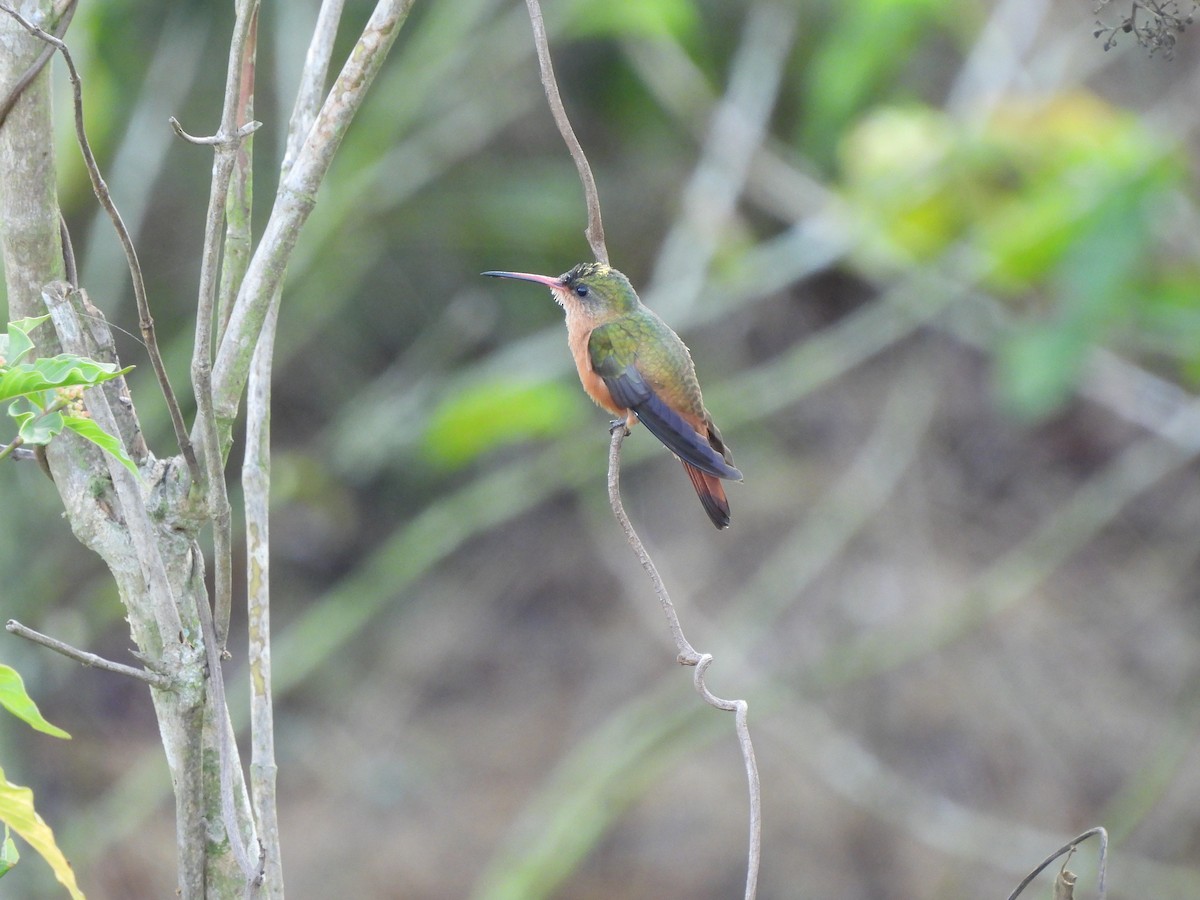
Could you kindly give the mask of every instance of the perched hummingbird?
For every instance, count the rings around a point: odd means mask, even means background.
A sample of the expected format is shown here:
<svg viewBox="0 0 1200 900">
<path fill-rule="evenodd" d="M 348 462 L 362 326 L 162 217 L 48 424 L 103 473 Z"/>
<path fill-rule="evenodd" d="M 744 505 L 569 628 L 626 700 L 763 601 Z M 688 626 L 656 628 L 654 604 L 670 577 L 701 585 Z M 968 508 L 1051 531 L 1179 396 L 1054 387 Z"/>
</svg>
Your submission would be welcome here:
<svg viewBox="0 0 1200 900">
<path fill-rule="evenodd" d="M 584 390 L 599 406 L 624 419 L 627 428 L 639 421 L 680 459 L 708 516 L 719 530 L 730 524 L 730 508 L 720 479 L 742 480 L 742 473 L 733 466 L 732 456 L 704 404 L 688 347 L 659 316 L 642 304 L 626 275 L 602 263 L 581 263 L 559 277 L 500 271 L 483 272 L 487 276 L 524 280 L 546 285 L 565 312 L 568 341 Z"/>
</svg>

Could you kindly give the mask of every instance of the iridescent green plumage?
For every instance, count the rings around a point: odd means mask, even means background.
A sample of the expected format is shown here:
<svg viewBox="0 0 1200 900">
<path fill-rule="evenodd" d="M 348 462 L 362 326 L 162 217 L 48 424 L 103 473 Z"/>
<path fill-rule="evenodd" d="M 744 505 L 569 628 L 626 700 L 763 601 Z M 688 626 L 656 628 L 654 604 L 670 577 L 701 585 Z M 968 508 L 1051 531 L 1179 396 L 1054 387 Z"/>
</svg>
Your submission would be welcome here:
<svg viewBox="0 0 1200 900">
<path fill-rule="evenodd" d="M 711 520 L 719 529 L 729 525 L 729 506 L 719 479 L 741 480 L 742 475 L 733 465 L 732 456 L 705 407 L 689 350 L 676 333 L 651 310 L 643 305 L 625 275 L 602 263 L 581 263 L 558 278 L 514 272 L 488 272 L 483 274 L 532 281 L 550 286 L 554 297 L 565 310 L 569 344 L 584 388 L 596 403 L 632 423 L 639 420 L 681 460 Z"/>
</svg>

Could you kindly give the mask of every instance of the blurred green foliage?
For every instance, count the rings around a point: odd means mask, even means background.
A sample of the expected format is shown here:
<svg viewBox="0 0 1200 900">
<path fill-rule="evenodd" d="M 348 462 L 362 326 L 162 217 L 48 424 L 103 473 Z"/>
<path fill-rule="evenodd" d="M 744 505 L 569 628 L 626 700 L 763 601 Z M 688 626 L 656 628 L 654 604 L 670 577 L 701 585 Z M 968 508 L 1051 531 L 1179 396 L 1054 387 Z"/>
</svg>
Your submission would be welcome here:
<svg viewBox="0 0 1200 900">
<path fill-rule="evenodd" d="M 1153 135 L 1135 116 L 1112 107 L 1090 93 L 1076 92 L 1039 100 L 1019 98 L 1003 101 L 981 121 L 962 121 L 929 106 L 885 107 L 866 115 L 843 139 L 840 160 L 847 195 L 872 227 L 860 255 L 871 268 L 934 262 L 954 245 L 965 245 L 980 259 L 979 285 L 1003 299 L 1016 315 L 1016 328 L 996 349 L 997 378 L 1002 400 L 1016 413 L 1037 417 L 1055 410 L 1072 395 L 1090 346 L 1109 344 L 1133 348 L 1168 322 L 1179 340 L 1172 346 L 1159 342 L 1160 354 L 1175 352 L 1166 360 L 1176 377 L 1194 370 L 1200 358 L 1200 285 L 1164 255 L 1175 200 L 1190 178 L 1182 149 Z"/>
<path fill-rule="evenodd" d="M 457 468 L 496 447 L 532 439 L 550 439 L 576 428 L 582 418 L 582 406 L 575 390 L 558 381 L 535 383 L 498 379 L 475 385 L 447 398 L 433 411 L 424 439 L 424 453 L 429 460 L 439 467 Z"/>
<path fill-rule="evenodd" d="M 534 748 L 595 741 L 554 661 L 585 655 L 550 628 L 579 615 L 591 642 L 610 640 L 614 577 L 589 511 L 603 511 L 604 419 L 574 383 L 559 311 L 548 298 L 491 289 L 476 273 L 492 267 L 558 273 L 587 256 L 580 186 L 541 96 L 524 3 L 467 0 L 419 4 L 342 148 L 291 266 L 280 322 L 274 403 L 276 651 L 285 823 L 300 850 L 287 863 L 310 879 L 363 871 L 403 855 L 371 852 L 371 837 L 396 838 L 371 816 L 348 815 L 347 792 L 360 778 L 378 803 L 376 773 L 398 767 L 403 807 L 419 809 L 413 844 L 452 831 L 450 877 L 469 878 L 510 828 L 512 808 L 482 789 L 456 754 L 486 733 L 493 752 L 536 710 L 573 707 L 564 730 L 528 735 Z M 983 349 L 1005 408 L 1028 418 L 1063 409 L 1095 347 L 1112 348 L 1163 375 L 1200 384 L 1200 273 L 1180 209 L 1194 191 L 1185 150 L 1132 110 L 1105 100 L 1078 59 L 1032 95 L 1012 87 L 956 110 L 946 103 L 996 4 L 932 0 L 806 2 L 767 143 L 731 221 L 721 222 L 707 292 L 672 323 L 697 351 L 708 400 L 743 425 L 728 434 L 749 477 L 734 502 L 740 525 L 717 553 L 690 533 L 693 502 L 674 465 L 665 487 L 638 472 L 641 459 L 663 460 L 635 435 L 625 446 L 631 506 L 655 520 L 672 563 L 716 606 L 760 569 L 762 549 L 804 519 L 825 441 L 840 467 L 856 444 L 855 424 L 873 408 L 868 389 L 848 404 L 812 371 L 845 373 L 872 355 L 853 339 L 853 311 L 939 267 L 959 250 L 974 263 L 962 292 L 978 290 L 1004 313 Z M 544 6 L 563 98 L 598 174 L 612 258 L 640 287 L 652 278 L 665 233 L 698 224 L 680 220 L 680 194 L 694 172 L 741 37 L 747 5 L 720 0 L 576 0 Z M 165 117 L 175 115 L 195 134 L 215 128 L 230 21 L 226 2 L 81 4 L 68 38 L 83 75 L 88 129 L 118 204 L 135 234 L 173 380 L 186 385 L 210 153 L 172 139 Z M 135 867 L 166 789 L 145 699 L 54 668 L 21 646 L 19 667 L 53 688 L 74 732 L 112 742 L 110 769 L 89 755 L 45 773 L 72 819 L 71 855 L 102 877 L 111 848 L 124 842 Z M 4 467 L 0 495 L 23 519 L 0 551 L 7 616 L 35 611 L 76 643 L 125 649 L 128 637 L 109 578 L 70 541 L 51 484 L 33 468 Z M 564 824 L 512 864 L 551 894 L 595 851 L 660 770 L 625 739 L 586 759 L 589 810 L 552 782 L 539 821 Z M 306 3 L 264 6 L 255 115 L 256 230 L 266 218 L 312 9 Z M 58 74 L 60 189 L 87 290 L 116 325 L 137 333 L 126 270 L 77 159 L 64 80 Z M 170 454 L 170 431 L 147 366 L 128 376 L 151 447 Z M 780 270 L 782 235 L 799 234 L 805 250 L 842 233 L 841 210 L 853 221 L 844 243 L 823 252 L 829 271 Z M 779 609 L 795 601 L 792 563 L 839 529 L 834 508 L 779 566 Z M 504 679 L 528 657 L 555 682 L 543 694 Z M 813 621 L 804 608 L 805 635 L 756 664 L 801 658 Z M 338 46 L 345 51 L 371 5 L 352 1 Z M 351 759 L 331 773 L 323 760 L 350 747 L 372 754 L 362 774 Z M 765 366 L 806 347 L 818 358 L 802 372 Z M 645 682 L 617 683 L 595 692 L 606 714 L 616 692 L 640 697 Z M 819 339 L 847 324 L 835 345 L 855 362 L 821 358 Z M 490 756 L 481 777 L 492 787 L 514 777 Z M 933 560 L 951 526 L 908 555 Z M 836 399 L 798 408 L 813 383 Z M 830 656 L 853 622 L 839 617 L 831 631 Z M 120 337 L 125 362 L 143 358 L 135 338 Z M 354 856 L 350 865 L 326 866 L 325 849 Z M 622 657 L 617 667 L 645 676 L 645 660 Z M 447 719 L 467 720 L 470 738 L 455 740 Z M 504 644 L 522 624 L 534 634 L 527 645 Z M 496 713 L 461 712 L 475 695 Z M 131 765 L 130 734 L 139 735 L 142 764 Z M 867 578 L 875 559 L 845 577 Z M 311 803 L 319 829 L 300 818 Z M 761 630 L 789 632 L 773 617 Z M 863 479 L 845 490 L 861 500 Z M 587 502 L 558 502 L 576 490 Z"/>
</svg>

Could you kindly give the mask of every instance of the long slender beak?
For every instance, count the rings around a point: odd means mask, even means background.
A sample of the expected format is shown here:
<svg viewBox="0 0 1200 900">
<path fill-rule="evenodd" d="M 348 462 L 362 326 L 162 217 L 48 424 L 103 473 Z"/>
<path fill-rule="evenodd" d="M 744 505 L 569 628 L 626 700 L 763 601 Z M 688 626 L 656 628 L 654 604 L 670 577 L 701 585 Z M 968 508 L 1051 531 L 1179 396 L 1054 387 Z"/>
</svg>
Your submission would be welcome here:
<svg viewBox="0 0 1200 900">
<path fill-rule="evenodd" d="M 557 277 L 526 273 L 501 271 L 487 271 L 480 274 L 487 276 L 527 281 L 542 284 L 553 289 L 562 289 L 563 285 Z"/>
</svg>

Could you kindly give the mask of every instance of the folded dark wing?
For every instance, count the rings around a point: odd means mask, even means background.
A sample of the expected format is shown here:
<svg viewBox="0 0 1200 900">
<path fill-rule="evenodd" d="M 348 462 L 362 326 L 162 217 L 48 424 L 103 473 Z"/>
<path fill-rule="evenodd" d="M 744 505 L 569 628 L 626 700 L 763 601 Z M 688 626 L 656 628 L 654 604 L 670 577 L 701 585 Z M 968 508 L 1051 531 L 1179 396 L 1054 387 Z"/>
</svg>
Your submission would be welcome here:
<svg viewBox="0 0 1200 900">
<path fill-rule="evenodd" d="M 658 396 L 634 363 L 621 364 L 613 351 L 611 334 L 605 330 L 614 328 L 614 324 L 594 329 L 589 345 L 589 351 L 594 371 L 600 376 L 609 390 L 616 405 L 631 410 L 647 429 L 682 460 L 709 474 L 720 478 L 742 480 L 742 475 L 739 470 L 727 464 L 723 458 L 695 428 Z"/>
</svg>

